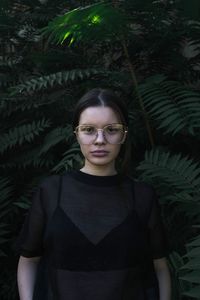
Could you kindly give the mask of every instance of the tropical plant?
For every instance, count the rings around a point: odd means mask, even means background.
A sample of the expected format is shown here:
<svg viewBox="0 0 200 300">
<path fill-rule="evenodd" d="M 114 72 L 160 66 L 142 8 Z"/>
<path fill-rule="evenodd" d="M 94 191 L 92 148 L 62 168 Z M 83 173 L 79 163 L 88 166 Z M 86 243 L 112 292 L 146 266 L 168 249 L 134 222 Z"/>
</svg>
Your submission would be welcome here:
<svg viewBox="0 0 200 300">
<path fill-rule="evenodd" d="M 145 160 L 141 162 L 138 168 L 141 174 L 140 178 L 153 184 L 160 195 L 160 201 L 163 207 L 163 213 L 165 217 L 170 243 L 170 247 L 173 251 L 175 244 L 177 253 L 172 253 L 170 256 L 171 267 L 174 268 L 173 272 L 174 280 L 179 287 L 180 291 L 183 296 L 188 296 L 199 299 L 199 272 L 200 268 L 199 261 L 200 256 L 199 247 L 199 236 L 195 237 L 199 229 L 193 226 L 193 224 L 200 224 L 200 205 L 199 201 L 200 195 L 200 165 L 188 157 L 183 157 L 179 154 L 173 155 L 160 149 L 154 149 L 145 153 Z M 182 259 L 179 255 L 184 252 L 183 244 L 189 244 L 186 246 L 187 252 Z M 180 295 L 176 295 L 176 290 L 174 287 L 174 299 L 179 299 Z M 174 222 L 176 219 L 177 225 L 176 230 L 174 230 Z M 194 241 L 189 243 L 187 241 L 193 237 Z M 179 275 L 179 281 L 177 279 Z"/>
</svg>

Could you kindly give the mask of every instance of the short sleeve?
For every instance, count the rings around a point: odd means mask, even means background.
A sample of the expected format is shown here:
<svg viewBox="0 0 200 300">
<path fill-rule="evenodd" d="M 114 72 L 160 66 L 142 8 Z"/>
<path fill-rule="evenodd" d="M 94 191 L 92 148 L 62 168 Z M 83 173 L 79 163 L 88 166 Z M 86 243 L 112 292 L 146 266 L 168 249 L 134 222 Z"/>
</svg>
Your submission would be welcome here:
<svg viewBox="0 0 200 300">
<path fill-rule="evenodd" d="M 29 211 L 27 215 L 23 226 L 19 236 L 18 243 L 18 251 L 20 255 L 27 257 L 32 257 L 41 256 L 43 252 L 43 240 L 45 224 L 44 211 L 42 203 L 42 189 L 40 186 L 33 195 L 32 204 Z"/>
<path fill-rule="evenodd" d="M 151 250 L 153 258 L 156 259 L 161 258 L 167 256 L 168 252 L 168 248 L 166 236 L 164 227 L 161 215 L 161 211 L 158 200 L 157 196 L 154 190 L 152 189 L 150 202 L 151 202 L 149 218 L 148 217 L 148 222 L 149 234 Z"/>
<path fill-rule="evenodd" d="M 162 218 L 161 215 L 161 210 L 159 204 L 157 195 L 154 189 L 149 185 L 145 183 L 141 182 L 135 182 L 134 184 L 135 200 L 135 204 L 136 210 L 141 221 L 146 231 L 147 230 L 150 247 L 151 256 L 155 259 L 161 258 L 167 256 L 168 252 L 168 245 Z"/>
</svg>

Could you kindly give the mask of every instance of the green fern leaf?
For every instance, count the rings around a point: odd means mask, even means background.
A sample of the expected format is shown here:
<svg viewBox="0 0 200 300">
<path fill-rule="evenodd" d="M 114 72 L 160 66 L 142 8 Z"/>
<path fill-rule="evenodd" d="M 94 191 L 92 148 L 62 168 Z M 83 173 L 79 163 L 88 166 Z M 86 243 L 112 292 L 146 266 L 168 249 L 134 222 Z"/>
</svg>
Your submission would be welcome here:
<svg viewBox="0 0 200 300">
<path fill-rule="evenodd" d="M 171 187 L 175 187 L 178 190 L 183 190 L 187 189 L 188 193 L 191 192 L 196 193 L 200 192 L 200 166 L 195 162 L 187 157 L 182 157 L 181 154 L 173 155 L 163 152 L 160 149 L 156 148 L 145 153 L 145 161 L 141 162 L 137 169 L 143 172 L 142 176 L 143 178 L 147 177 L 152 178 L 158 178 L 163 181 L 168 183 Z"/>
<path fill-rule="evenodd" d="M 189 262 L 182 267 L 182 269 L 186 269 L 191 270 L 197 269 L 200 270 L 200 257 L 192 257 L 194 258 L 190 258 Z"/>
<path fill-rule="evenodd" d="M 25 141 L 30 142 L 37 136 L 47 128 L 50 127 L 50 121 L 48 120 L 43 119 L 41 120 L 36 122 L 34 121 L 30 124 L 26 124 L 15 128 L 8 131 L 8 132 L 3 134 L 0 138 L 0 153 L 4 153 L 7 149 L 11 149 L 12 148 L 18 144 L 20 145 L 25 142 Z"/>
<path fill-rule="evenodd" d="M 66 140 L 64 139 L 69 139 L 74 136 L 72 128 L 70 125 L 67 125 L 67 126 L 63 128 L 64 127 L 59 127 L 53 130 L 47 134 L 44 140 L 43 145 L 39 153 L 40 154 L 42 154 L 46 152 L 52 147 L 59 143 L 60 142 Z"/>
<path fill-rule="evenodd" d="M 1 193 L 0 202 L 0 244 L 4 244 L 5 243 L 9 240 L 8 235 L 9 231 L 8 226 L 9 225 L 5 224 L 4 219 L 11 211 L 12 208 L 10 204 L 11 200 L 11 197 L 13 189 L 11 185 L 10 186 L 10 181 L 6 178 L 0 178 L 0 195 Z M 0 256 L 5 256 L 5 252 L 0 249 Z"/>
<path fill-rule="evenodd" d="M 35 149 L 31 149 L 25 153 L 20 154 L 14 157 L 11 162 L 7 162 L 1 165 L 1 168 L 5 170 L 14 169 L 14 168 L 18 170 L 18 171 L 22 169 L 23 171 L 31 166 L 33 169 L 33 167 L 38 168 L 47 168 L 49 169 L 53 167 L 55 163 L 55 160 L 52 154 L 51 153 L 47 155 L 43 156 L 39 156 L 42 154 L 40 154 L 41 146 L 37 147 L 33 148 Z"/>
<path fill-rule="evenodd" d="M 9 179 L 4 178 L 0 178 L 0 188 L 1 194 L 0 201 L 1 205 L 3 205 L 7 203 L 7 199 L 11 196 L 12 192 L 12 186 L 11 188 Z"/>
<path fill-rule="evenodd" d="M 200 127 L 200 95 L 196 92 L 187 90 L 186 88 L 179 85 L 179 83 L 170 81 L 162 81 L 162 82 L 150 84 L 146 83 L 139 86 L 139 90 L 142 98 L 144 102 L 145 107 L 149 114 L 152 119 L 156 120 L 158 125 L 158 129 L 163 129 L 165 134 L 170 133 L 174 135 L 180 132 L 187 131 L 189 134 L 194 135 Z"/>
<path fill-rule="evenodd" d="M 188 246 L 192 246 L 193 247 L 197 246 L 200 247 L 200 236 L 196 238 L 192 241 L 193 242 L 188 243 Z"/>
<path fill-rule="evenodd" d="M 172 191 L 172 194 L 168 194 L 167 196 L 161 198 L 162 203 L 172 204 L 176 204 L 177 209 L 178 207 L 178 212 L 183 212 L 186 217 L 187 217 L 188 221 L 188 223 L 190 219 L 192 224 L 194 221 L 199 222 L 200 222 L 200 208 L 199 197 L 199 193 L 196 194 L 196 195 L 193 193 L 189 193 L 186 191 L 176 192 Z"/>
<path fill-rule="evenodd" d="M 80 155 L 80 149 L 76 142 L 70 148 L 70 149 L 66 151 L 63 155 L 64 156 L 62 160 L 54 167 L 52 171 L 57 172 L 57 173 L 61 171 L 61 170 L 65 170 L 70 169 L 74 166 L 74 163 L 80 163 L 81 160 Z"/>
<path fill-rule="evenodd" d="M 196 299 L 200 299 L 199 297 L 200 293 L 200 287 L 195 287 L 186 292 L 182 293 L 183 296 L 186 296 L 191 297 Z"/>
<path fill-rule="evenodd" d="M 54 74 L 47 75 L 37 78 L 32 79 L 25 82 L 14 87 L 13 86 L 11 90 L 11 95 L 14 95 L 18 93 L 26 93 L 31 94 L 29 93 L 37 92 L 43 89 L 46 89 L 50 87 L 52 88 L 57 85 L 64 85 L 69 82 L 67 81 L 72 81 L 82 79 L 86 79 L 94 75 L 103 73 L 103 70 L 92 69 L 84 70 L 77 69 L 75 70 L 59 72 Z"/>
<path fill-rule="evenodd" d="M 180 276 L 179 278 L 186 281 L 193 283 L 199 283 L 200 273 L 200 269 L 198 270 L 197 270 L 190 272 L 187 274 L 183 276 Z M 199 249 L 198 250 L 199 252 Z"/>
<path fill-rule="evenodd" d="M 199 250 L 200 250 L 197 246 L 196 248 L 191 249 L 193 250 L 188 251 L 186 255 L 184 255 L 184 257 L 191 258 L 196 258 L 194 257 L 199 256 L 200 258 L 200 254 Z"/>
<path fill-rule="evenodd" d="M 185 274 L 180 276 L 180 279 L 190 283 L 192 284 L 192 287 L 182 293 L 183 295 L 192 297 L 196 299 L 199 299 L 200 291 L 200 280 L 199 282 L 200 274 L 200 235 L 196 236 L 198 237 L 195 237 L 194 241 L 188 244 L 188 250 L 185 256 L 186 258 L 187 256 L 188 261 L 185 265 L 180 268 L 183 270 L 187 270 Z"/>
</svg>

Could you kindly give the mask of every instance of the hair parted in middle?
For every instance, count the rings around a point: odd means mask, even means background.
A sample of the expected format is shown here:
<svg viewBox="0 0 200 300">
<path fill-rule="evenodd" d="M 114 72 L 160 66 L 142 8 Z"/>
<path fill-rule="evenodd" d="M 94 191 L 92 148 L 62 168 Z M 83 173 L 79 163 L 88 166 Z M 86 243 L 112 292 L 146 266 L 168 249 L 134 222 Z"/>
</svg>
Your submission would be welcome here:
<svg viewBox="0 0 200 300">
<path fill-rule="evenodd" d="M 112 109 L 116 113 L 120 120 L 122 124 L 128 127 L 129 122 L 128 115 L 127 107 L 123 100 L 115 93 L 111 89 L 94 88 L 83 95 L 77 103 L 74 110 L 73 120 L 72 125 L 74 130 L 79 124 L 80 116 L 82 112 L 86 109 L 90 107 L 108 107 Z M 129 169 L 130 153 L 130 141 L 128 135 L 127 136 L 125 142 L 122 144 L 118 158 L 116 163 L 116 167 L 119 173 L 128 173 Z"/>
</svg>

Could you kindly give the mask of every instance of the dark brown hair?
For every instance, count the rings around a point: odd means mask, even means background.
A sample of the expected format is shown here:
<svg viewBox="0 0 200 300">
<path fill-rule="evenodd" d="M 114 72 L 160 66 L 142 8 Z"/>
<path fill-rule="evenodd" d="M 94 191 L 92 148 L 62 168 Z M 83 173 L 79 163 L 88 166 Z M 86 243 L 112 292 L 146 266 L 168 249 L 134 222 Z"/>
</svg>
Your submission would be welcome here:
<svg viewBox="0 0 200 300">
<path fill-rule="evenodd" d="M 112 108 L 116 112 L 120 119 L 123 124 L 128 127 L 129 122 L 128 117 L 128 113 L 127 108 L 124 102 L 112 91 L 107 89 L 95 88 L 86 93 L 77 103 L 75 107 L 72 125 L 74 130 L 79 124 L 80 114 L 88 107 L 94 107 L 103 106 Z M 130 157 L 130 142 L 127 134 L 126 141 L 122 144 L 117 162 L 116 167 L 119 173 L 128 173 L 128 169 Z"/>
</svg>

